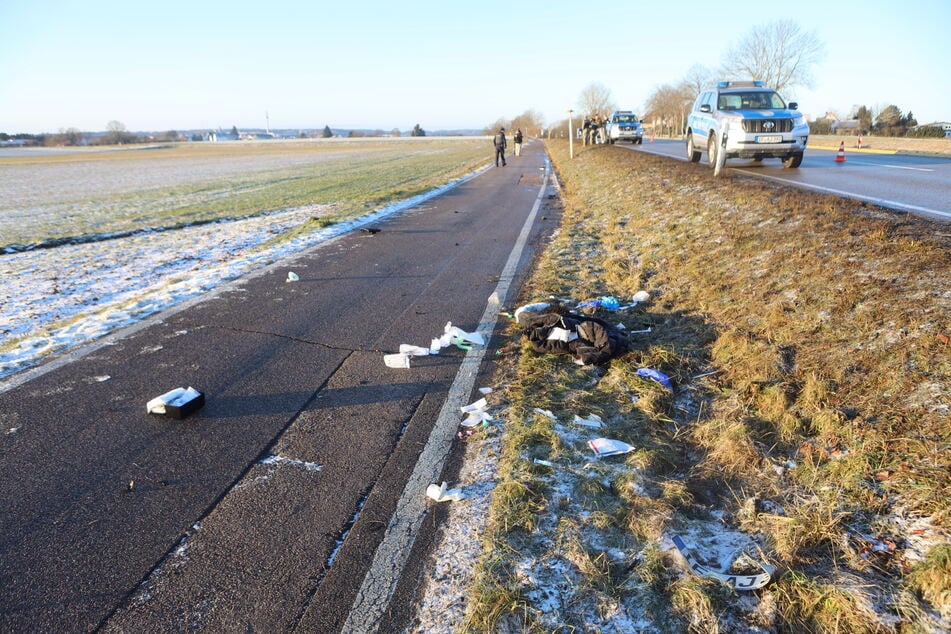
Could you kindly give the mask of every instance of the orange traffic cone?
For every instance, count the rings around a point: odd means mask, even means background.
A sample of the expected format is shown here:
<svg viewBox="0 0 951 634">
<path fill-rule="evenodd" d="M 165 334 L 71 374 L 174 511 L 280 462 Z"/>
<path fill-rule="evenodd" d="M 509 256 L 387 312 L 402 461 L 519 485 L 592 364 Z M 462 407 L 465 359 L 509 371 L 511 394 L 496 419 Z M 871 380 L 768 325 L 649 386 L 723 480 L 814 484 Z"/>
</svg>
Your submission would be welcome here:
<svg viewBox="0 0 951 634">
<path fill-rule="evenodd" d="M 844 141 L 840 143 L 840 147 L 836 156 L 835 162 L 839 163 L 843 163 L 846 161 L 844 147 Z"/>
</svg>

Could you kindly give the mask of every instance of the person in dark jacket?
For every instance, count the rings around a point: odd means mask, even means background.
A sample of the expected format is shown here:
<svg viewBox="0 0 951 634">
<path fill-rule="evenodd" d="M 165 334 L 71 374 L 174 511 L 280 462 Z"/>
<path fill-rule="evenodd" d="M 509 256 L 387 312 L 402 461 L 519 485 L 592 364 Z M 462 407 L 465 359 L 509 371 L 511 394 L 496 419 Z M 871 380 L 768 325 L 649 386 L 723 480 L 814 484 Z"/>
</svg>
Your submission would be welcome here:
<svg viewBox="0 0 951 634">
<path fill-rule="evenodd" d="M 495 149 L 495 164 L 498 168 L 500 161 L 502 166 L 506 166 L 505 155 L 505 150 L 507 146 L 504 127 L 501 127 L 499 131 L 495 136 L 493 140 Z"/>
<path fill-rule="evenodd" d="M 520 156 L 521 149 L 523 137 L 520 127 L 516 132 L 513 137 L 514 147 L 514 153 L 516 157 Z"/>
</svg>

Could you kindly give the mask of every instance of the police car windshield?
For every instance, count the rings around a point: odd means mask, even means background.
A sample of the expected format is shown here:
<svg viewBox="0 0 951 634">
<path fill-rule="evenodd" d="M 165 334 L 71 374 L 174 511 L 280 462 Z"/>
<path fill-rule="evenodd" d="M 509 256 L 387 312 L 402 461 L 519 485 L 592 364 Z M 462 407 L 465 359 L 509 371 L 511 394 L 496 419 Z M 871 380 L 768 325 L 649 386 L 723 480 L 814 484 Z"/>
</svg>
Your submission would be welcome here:
<svg viewBox="0 0 951 634">
<path fill-rule="evenodd" d="M 758 91 L 756 92 L 741 92 L 720 94 L 718 98 L 718 110 L 724 110 L 757 109 L 785 109 L 786 105 L 777 93 L 765 91 Z"/>
<path fill-rule="evenodd" d="M 633 123 L 637 121 L 635 115 L 617 115 L 615 119 L 619 122 L 628 123 Z"/>
</svg>

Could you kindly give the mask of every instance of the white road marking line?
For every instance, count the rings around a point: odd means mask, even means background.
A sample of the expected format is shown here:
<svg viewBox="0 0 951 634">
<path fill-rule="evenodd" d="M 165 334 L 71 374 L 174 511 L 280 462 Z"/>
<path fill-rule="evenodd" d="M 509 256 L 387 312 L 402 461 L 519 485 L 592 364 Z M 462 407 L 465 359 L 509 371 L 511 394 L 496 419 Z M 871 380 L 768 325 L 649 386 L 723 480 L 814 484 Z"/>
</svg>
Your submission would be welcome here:
<svg viewBox="0 0 951 634">
<path fill-rule="evenodd" d="M 865 196 L 851 192 L 809 184 L 799 181 L 792 180 L 741 169 L 736 169 L 736 171 L 798 187 L 833 194 L 852 199 L 859 200 L 885 207 L 902 211 L 909 211 L 929 214 L 943 218 L 951 219 L 951 213 L 880 198 Z"/>
<path fill-rule="evenodd" d="M 441 473 L 459 421 L 458 409 L 465 405 L 487 348 L 482 346 L 467 352 L 454 380 L 429 438 L 406 485 L 367 574 L 355 599 L 341 632 L 365 634 L 377 632 L 410 554 L 412 547 L 426 514 L 427 502 L 424 494 L 428 485 L 436 481 Z M 549 172 L 546 168 L 541 188 L 500 276 L 494 295 L 501 299 L 500 303 L 488 302 L 477 332 L 491 332 L 495 327 L 501 306 L 514 279 L 517 267 L 548 184 Z"/>
<path fill-rule="evenodd" d="M 888 168 L 905 170 L 927 172 L 933 172 L 936 170 L 929 168 L 920 168 L 904 166 L 893 165 L 883 164 L 882 167 L 886 167 Z"/>
</svg>

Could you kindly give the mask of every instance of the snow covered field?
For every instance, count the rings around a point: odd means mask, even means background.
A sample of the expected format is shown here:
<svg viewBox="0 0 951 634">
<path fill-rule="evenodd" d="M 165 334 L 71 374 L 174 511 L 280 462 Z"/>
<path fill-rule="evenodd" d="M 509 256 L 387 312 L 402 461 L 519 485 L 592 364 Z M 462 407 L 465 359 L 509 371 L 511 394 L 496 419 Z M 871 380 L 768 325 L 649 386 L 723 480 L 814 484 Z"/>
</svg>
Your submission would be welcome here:
<svg viewBox="0 0 951 634">
<path fill-rule="evenodd" d="M 274 238 L 334 210 L 334 204 L 312 205 L 249 217 L 228 218 L 212 223 L 161 230 L 145 230 L 122 237 L 84 232 L 84 243 L 0 253 L 0 381 L 49 359 L 210 290 L 223 283 L 350 230 L 415 205 L 460 183 L 459 179 L 427 193 L 386 206 L 364 216 L 271 244 Z M 184 182 L 224 176 L 235 180 L 248 170 L 263 168 L 260 156 L 254 164 L 237 156 L 224 161 L 163 163 L 143 169 L 133 161 L 114 161 L 47 166 L 42 187 L 25 177 L 31 165 L 0 165 L 0 245 L 10 245 L 9 236 L 29 225 L 41 241 L 50 235 L 49 228 L 63 214 L 77 215 L 86 227 L 111 226 L 107 217 L 115 212 L 90 203 L 69 206 L 67 202 L 82 199 L 101 184 L 104 193 L 121 195 L 120 200 L 128 200 L 132 192 L 153 190 L 165 179 L 166 188 Z M 268 168 L 302 159 L 280 155 Z"/>
</svg>

